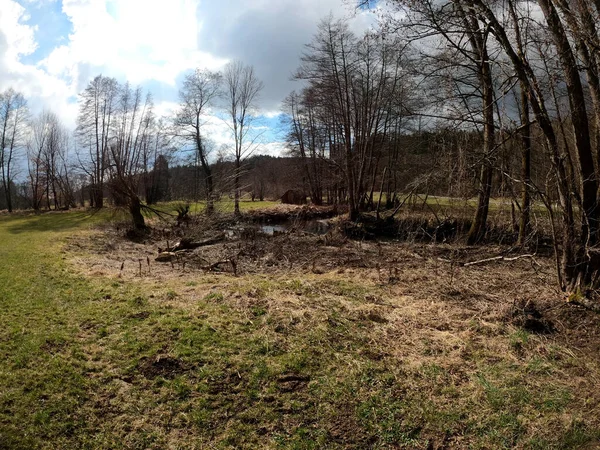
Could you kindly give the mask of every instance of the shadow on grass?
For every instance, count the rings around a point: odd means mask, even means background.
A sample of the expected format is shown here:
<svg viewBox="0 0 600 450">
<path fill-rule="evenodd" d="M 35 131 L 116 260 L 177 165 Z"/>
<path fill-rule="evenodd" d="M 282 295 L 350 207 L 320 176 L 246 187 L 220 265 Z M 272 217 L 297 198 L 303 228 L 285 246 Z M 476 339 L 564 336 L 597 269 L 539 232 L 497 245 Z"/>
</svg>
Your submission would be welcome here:
<svg viewBox="0 0 600 450">
<path fill-rule="evenodd" d="M 107 218 L 106 212 L 100 211 L 89 210 L 87 211 L 65 212 L 53 212 L 43 213 L 39 215 L 31 214 L 18 214 L 11 216 L 0 217 L 0 227 L 4 226 L 9 233 L 15 234 L 19 234 L 31 232 L 51 232 L 64 231 L 79 228 L 84 225 L 89 225 L 97 223 Z"/>
</svg>

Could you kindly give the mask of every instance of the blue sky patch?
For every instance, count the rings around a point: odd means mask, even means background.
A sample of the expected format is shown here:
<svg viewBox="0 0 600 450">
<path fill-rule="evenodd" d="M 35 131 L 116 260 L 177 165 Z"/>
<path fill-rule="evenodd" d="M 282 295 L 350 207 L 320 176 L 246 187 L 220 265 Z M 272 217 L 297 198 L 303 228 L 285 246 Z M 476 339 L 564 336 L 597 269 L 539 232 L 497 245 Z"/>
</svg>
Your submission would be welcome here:
<svg viewBox="0 0 600 450">
<path fill-rule="evenodd" d="M 67 16 L 62 12 L 62 1 L 44 1 L 33 4 L 23 0 L 17 2 L 25 8 L 30 16 L 30 19 L 25 23 L 37 25 L 35 33 L 35 39 L 38 45 L 37 49 L 32 54 L 21 57 L 21 61 L 25 64 L 35 65 L 40 61 L 49 56 L 52 51 L 57 47 L 68 43 L 69 35 L 72 31 L 72 24 Z"/>
</svg>

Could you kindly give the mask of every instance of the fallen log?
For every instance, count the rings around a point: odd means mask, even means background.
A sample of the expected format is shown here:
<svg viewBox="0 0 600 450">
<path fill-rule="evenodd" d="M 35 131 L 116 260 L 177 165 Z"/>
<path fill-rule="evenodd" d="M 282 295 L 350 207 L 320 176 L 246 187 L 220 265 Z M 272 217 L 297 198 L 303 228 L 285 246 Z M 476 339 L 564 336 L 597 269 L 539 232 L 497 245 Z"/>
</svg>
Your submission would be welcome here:
<svg viewBox="0 0 600 450">
<path fill-rule="evenodd" d="M 228 264 L 232 264 L 233 267 L 233 265 L 231 260 L 222 260 L 211 264 L 203 266 L 200 267 L 200 269 L 206 272 L 208 272 L 214 270 L 220 266 L 221 265 Z"/>
<path fill-rule="evenodd" d="M 161 252 L 155 259 L 155 261 L 160 262 L 170 262 L 176 258 L 176 254 L 172 252 L 164 251 L 166 252 Z"/>
<path fill-rule="evenodd" d="M 495 256 L 497 257 L 493 257 L 480 260 L 476 261 L 468 262 L 463 264 L 465 267 L 470 266 L 484 264 L 488 262 L 496 261 L 500 260 L 504 260 L 504 256 Z"/>
<path fill-rule="evenodd" d="M 596 313 L 600 313 L 600 302 L 592 300 L 586 296 L 580 293 L 576 292 L 570 294 L 566 299 L 566 303 L 573 305 L 577 305 Z"/>
<path fill-rule="evenodd" d="M 166 251 L 171 252 L 176 252 L 184 250 L 192 250 L 201 247 L 215 244 L 223 241 L 226 237 L 224 233 L 201 241 L 193 241 L 190 239 L 183 238 L 171 248 L 167 248 Z"/>
</svg>

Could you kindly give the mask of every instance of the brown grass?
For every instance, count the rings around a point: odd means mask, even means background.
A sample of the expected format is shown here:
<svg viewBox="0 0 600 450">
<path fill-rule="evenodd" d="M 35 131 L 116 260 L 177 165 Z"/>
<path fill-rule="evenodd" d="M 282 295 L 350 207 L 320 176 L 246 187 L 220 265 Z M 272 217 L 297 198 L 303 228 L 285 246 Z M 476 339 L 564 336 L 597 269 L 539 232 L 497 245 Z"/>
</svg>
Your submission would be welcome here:
<svg viewBox="0 0 600 450">
<path fill-rule="evenodd" d="M 301 404 L 322 403 L 318 426 L 325 430 L 325 442 L 345 448 L 371 447 L 378 433 L 393 433 L 389 441 L 417 447 L 446 448 L 513 446 L 533 448 L 560 445 L 573 434 L 571 428 L 581 422 L 587 433 L 579 442 L 588 442 L 600 426 L 598 384 L 600 372 L 600 318 L 564 303 L 556 284 L 551 258 L 542 256 L 463 267 L 463 263 L 501 254 L 508 248 L 490 246 L 475 248 L 455 244 L 421 245 L 391 242 L 356 242 L 335 234 L 319 237 L 299 233 L 268 237 L 257 234 L 197 249 L 172 264 L 154 262 L 158 242 L 132 243 L 107 230 L 71 239 L 69 253 L 74 268 L 84 275 L 135 284 L 148 294 L 149 309 L 174 308 L 192 317 L 202 317 L 215 331 L 251 327 L 250 341 L 265 346 L 265 354 L 304 354 L 319 362 L 319 369 L 288 373 L 275 363 L 275 386 L 260 394 L 267 405 L 290 394 Z M 258 435 L 253 438 L 262 446 L 271 447 L 280 435 L 294 441 L 293 431 L 303 427 L 293 406 L 279 406 L 296 419 L 267 426 L 236 394 L 232 401 L 237 415 L 251 414 Z M 412 410 L 396 436 L 394 423 L 381 424 L 364 410 L 366 404 L 389 415 L 391 407 L 381 395 L 404 396 Z M 181 363 L 163 351 L 139 367 L 143 374 L 173 370 L 188 374 L 193 373 L 193 364 Z M 247 373 L 231 373 L 215 395 L 231 389 L 240 395 L 249 388 Z M 236 257 L 239 276 L 234 277 L 228 264 L 208 273 L 193 265 L 196 260 L 211 262 Z M 377 387 L 356 385 L 353 395 L 346 391 L 348 385 L 376 369 Z M 163 439 L 172 448 L 194 436 L 178 428 Z M 536 319 L 548 327 L 541 334 L 524 328 L 533 306 Z M 240 431 L 219 425 L 211 441 L 227 440 Z M 144 419 L 160 423 L 167 412 L 160 408 Z M 253 364 L 242 355 L 229 361 L 238 368 Z M 215 314 L 215 308 L 231 313 L 232 321 Z M 118 388 L 124 403 L 128 394 L 127 385 Z M 317 396 L 334 394 L 341 397 L 331 402 Z M 559 431 L 546 437 L 548 428 Z"/>
</svg>

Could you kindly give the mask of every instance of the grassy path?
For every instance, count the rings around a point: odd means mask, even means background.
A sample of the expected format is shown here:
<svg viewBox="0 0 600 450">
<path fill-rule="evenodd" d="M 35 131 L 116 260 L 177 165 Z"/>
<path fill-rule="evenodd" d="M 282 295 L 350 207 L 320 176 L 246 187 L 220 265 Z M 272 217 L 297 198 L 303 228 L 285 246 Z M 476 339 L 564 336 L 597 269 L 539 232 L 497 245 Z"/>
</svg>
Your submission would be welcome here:
<svg viewBox="0 0 600 450">
<path fill-rule="evenodd" d="M 67 437 L 86 427 L 86 419 L 78 414 L 86 399 L 86 393 L 92 387 L 83 361 L 75 356 L 82 346 L 79 336 L 81 321 L 90 316 L 99 313 L 90 303 L 96 287 L 82 278 L 71 275 L 60 253 L 66 237 L 76 231 L 89 226 L 101 218 L 79 212 L 66 214 L 48 214 L 40 216 L 17 216 L 0 218 L 0 323 L 0 387 L 1 422 L 0 447 L 13 448 L 60 447 L 63 442 L 66 449 Z"/>
</svg>

